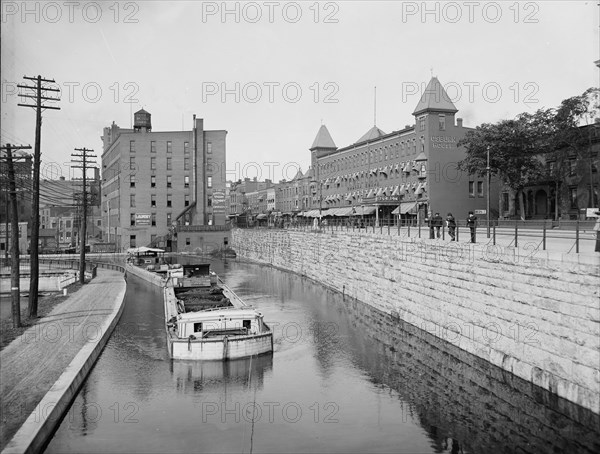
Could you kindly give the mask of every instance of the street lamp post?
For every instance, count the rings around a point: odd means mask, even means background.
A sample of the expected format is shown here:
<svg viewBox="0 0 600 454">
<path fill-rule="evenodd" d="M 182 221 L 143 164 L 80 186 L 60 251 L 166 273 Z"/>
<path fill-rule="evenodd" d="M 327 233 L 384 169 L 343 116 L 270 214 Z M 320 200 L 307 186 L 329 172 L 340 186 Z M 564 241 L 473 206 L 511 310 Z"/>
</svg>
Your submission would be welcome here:
<svg viewBox="0 0 600 454">
<path fill-rule="evenodd" d="M 490 180 L 491 177 L 490 172 L 490 148 L 488 145 L 487 150 L 487 164 L 486 168 L 487 176 L 487 193 L 486 202 L 487 224 L 487 238 L 490 238 L 490 185 L 491 187 Z"/>
</svg>

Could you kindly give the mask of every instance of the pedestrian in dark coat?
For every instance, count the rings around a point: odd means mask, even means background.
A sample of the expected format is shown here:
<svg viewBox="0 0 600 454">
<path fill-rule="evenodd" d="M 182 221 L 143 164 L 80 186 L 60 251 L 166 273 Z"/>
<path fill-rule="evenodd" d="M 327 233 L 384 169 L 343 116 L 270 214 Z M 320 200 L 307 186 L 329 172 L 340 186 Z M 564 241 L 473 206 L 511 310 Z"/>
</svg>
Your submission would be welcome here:
<svg viewBox="0 0 600 454">
<path fill-rule="evenodd" d="M 439 213 L 435 213 L 435 214 L 432 220 L 432 226 L 435 227 L 436 233 L 437 238 L 439 239 L 441 235 L 440 230 L 443 225 L 443 219 L 440 215 Z"/>
<path fill-rule="evenodd" d="M 433 217 L 431 213 L 428 213 L 426 216 L 425 220 L 424 220 L 426 224 L 429 228 L 430 235 L 430 239 L 434 239 L 435 238 L 434 234 Z"/>
<path fill-rule="evenodd" d="M 593 213 L 597 216 L 596 221 L 594 228 L 596 232 L 596 237 L 595 252 L 600 252 L 600 211 L 596 211 Z"/>
<path fill-rule="evenodd" d="M 466 223 L 470 230 L 471 239 L 471 243 L 476 243 L 476 239 L 477 217 L 474 215 L 473 211 L 469 211 L 468 217 Z"/>
<path fill-rule="evenodd" d="M 453 217 L 452 213 L 448 213 L 447 216 L 446 220 L 448 229 L 449 236 L 451 237 L 451 241 L 455 241 L 456 222 L 454 217 Z"/>
</svg>

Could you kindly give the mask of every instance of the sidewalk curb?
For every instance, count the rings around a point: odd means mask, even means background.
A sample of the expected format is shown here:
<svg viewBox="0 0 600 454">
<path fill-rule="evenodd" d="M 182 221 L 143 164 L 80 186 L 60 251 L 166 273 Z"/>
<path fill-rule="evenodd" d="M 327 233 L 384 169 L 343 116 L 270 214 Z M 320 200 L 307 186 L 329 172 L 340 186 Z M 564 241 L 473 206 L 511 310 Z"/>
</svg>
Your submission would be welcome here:
<svg viewBox="0 0 600 454">
<path fill-rule="evenodd" d="M 84 345 L 51 388 L 45 395 L 4 449 L 1 454 L 30 453 L 42 452 L 70 406 L 71 402 L 75 396 L 111 335 L 119 320 L 124 308 L 124 298 L 126 291 L 126 281 L 124 287 L 116 296 L 118 304 L 101 326 L 102 335 L 98 340 L 89 342 Z"/>
</svg>

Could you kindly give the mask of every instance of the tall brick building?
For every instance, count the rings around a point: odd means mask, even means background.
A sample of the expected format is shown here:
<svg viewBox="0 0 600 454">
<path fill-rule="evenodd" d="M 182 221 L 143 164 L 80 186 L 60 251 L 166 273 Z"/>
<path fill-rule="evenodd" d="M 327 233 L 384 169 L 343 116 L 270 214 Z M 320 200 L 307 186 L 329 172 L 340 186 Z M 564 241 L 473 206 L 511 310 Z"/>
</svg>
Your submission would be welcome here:
<svg viewBox="0 0 600 454">
<path fill-rule="evenodd" d="M 142 109 L 134 114 L 134 129 L 123 129 L 114 124 L 103 129 L 102 184 L 103 221 L 107 234 L 105 241 L 116 243 L 119 249 L 149 245 L 171 248 L 178 230 L 218 230 L 218 226 L 224 226 L 226 218 L 226 188 L 225 171 L 227 130 L 204 130 L 203 119 L 194 119 L 192 131 L 173 131 L 157 132 L 152 130 L 150 113 Z M 194 242 L 187 237 L 185 241 L 189 245 Z M 192 226 L 215 226 L 207 229 Z"/>
</svg>

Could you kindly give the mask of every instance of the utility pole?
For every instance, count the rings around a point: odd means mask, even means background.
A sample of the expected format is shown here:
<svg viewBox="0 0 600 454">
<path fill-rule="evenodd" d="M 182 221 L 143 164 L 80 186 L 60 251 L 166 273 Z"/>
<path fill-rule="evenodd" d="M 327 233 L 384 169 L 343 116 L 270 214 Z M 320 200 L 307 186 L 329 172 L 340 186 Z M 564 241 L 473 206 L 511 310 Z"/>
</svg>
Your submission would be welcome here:
<svg viewBox="0 0 600 454">
<path fill-rule="evenodd" d="M 33 199 L 32 204 L 31 227 L 30 256 L 30 279 L 28 317 L 33 318 L 37 318 L 39 278 L 39 193 L 40 174 L 42 109 L 47 109 L 60 110 L 60 108 L 55 106 L 44 105 L 42 101 L 61 101 L 57 98 L 44 96 L 48 92 L 53 92 L 60 93 L 59 89 L 47 87 L 42 85 L 44 83 L 55 83 L 55 80 L 44 79 L 39 75 L 36 77 L 31 77 L 23 76 L 27 80 L 35 81 L 35 86 L 23 85 L 18 84 L 16 87 L 27 90 L 33 90 L 22 93 L 19 96 L 27 98 L 33 98 L 36 104 L 24 104 L 18 103 L 18 106 L 35 108 L 36 112 L 36 126 L 33 171 Z"/>
<path fill-rule="evenodd" d="M 0 148 L 6 151 L 6 156 L 8 175 L 8 190 L 10 198 L 11 228 L 11 301 L 13 328 L 17 328 L 21 326 L 20 313 L 20 268 L 19 245 L 19 233 L 16 184 L 15 171 L 13 161 L 18 158 L 13 157 L 12 150 L 27 149 L 31 149 L 31 146 L 13 146 L 9 143 L 4 147 Z M 8 228 L 6 234 L 8 239 Z"/>
<path fill-rule="evenodd" d="M 80 247 L 79 280 L 81 284 L 85 284 L 85 251 L 87 232 L 87 169 L 91 168 L 90 164 L 94 164 L 96 162 L 90 162 L 88 158 L 94 158 L 98 156 L 87 154 L 94 151 L 92 149 L 80 148 L 76 148 L 75 151 L 79 151 L 80 154 L 71 153 L 73 163 L 70 167 L 75 168 L 81 168 L 83 175 L 82 200 L 82 221 L 80 227 Z"/>
<path fill-rule="evenodd" d="M 490 177 L 491 179 L 490 168 L 490 148 L 488 145 L 487 150 L 487 158 L 486 173 L 487 187 L 486 194 L 487 192 L 486 202 L 487 224 L 487 238 L 490 238 L 490 221 L 491 217 L 490 212 L 490 190 L 491 182 Z"/>
</svg>

